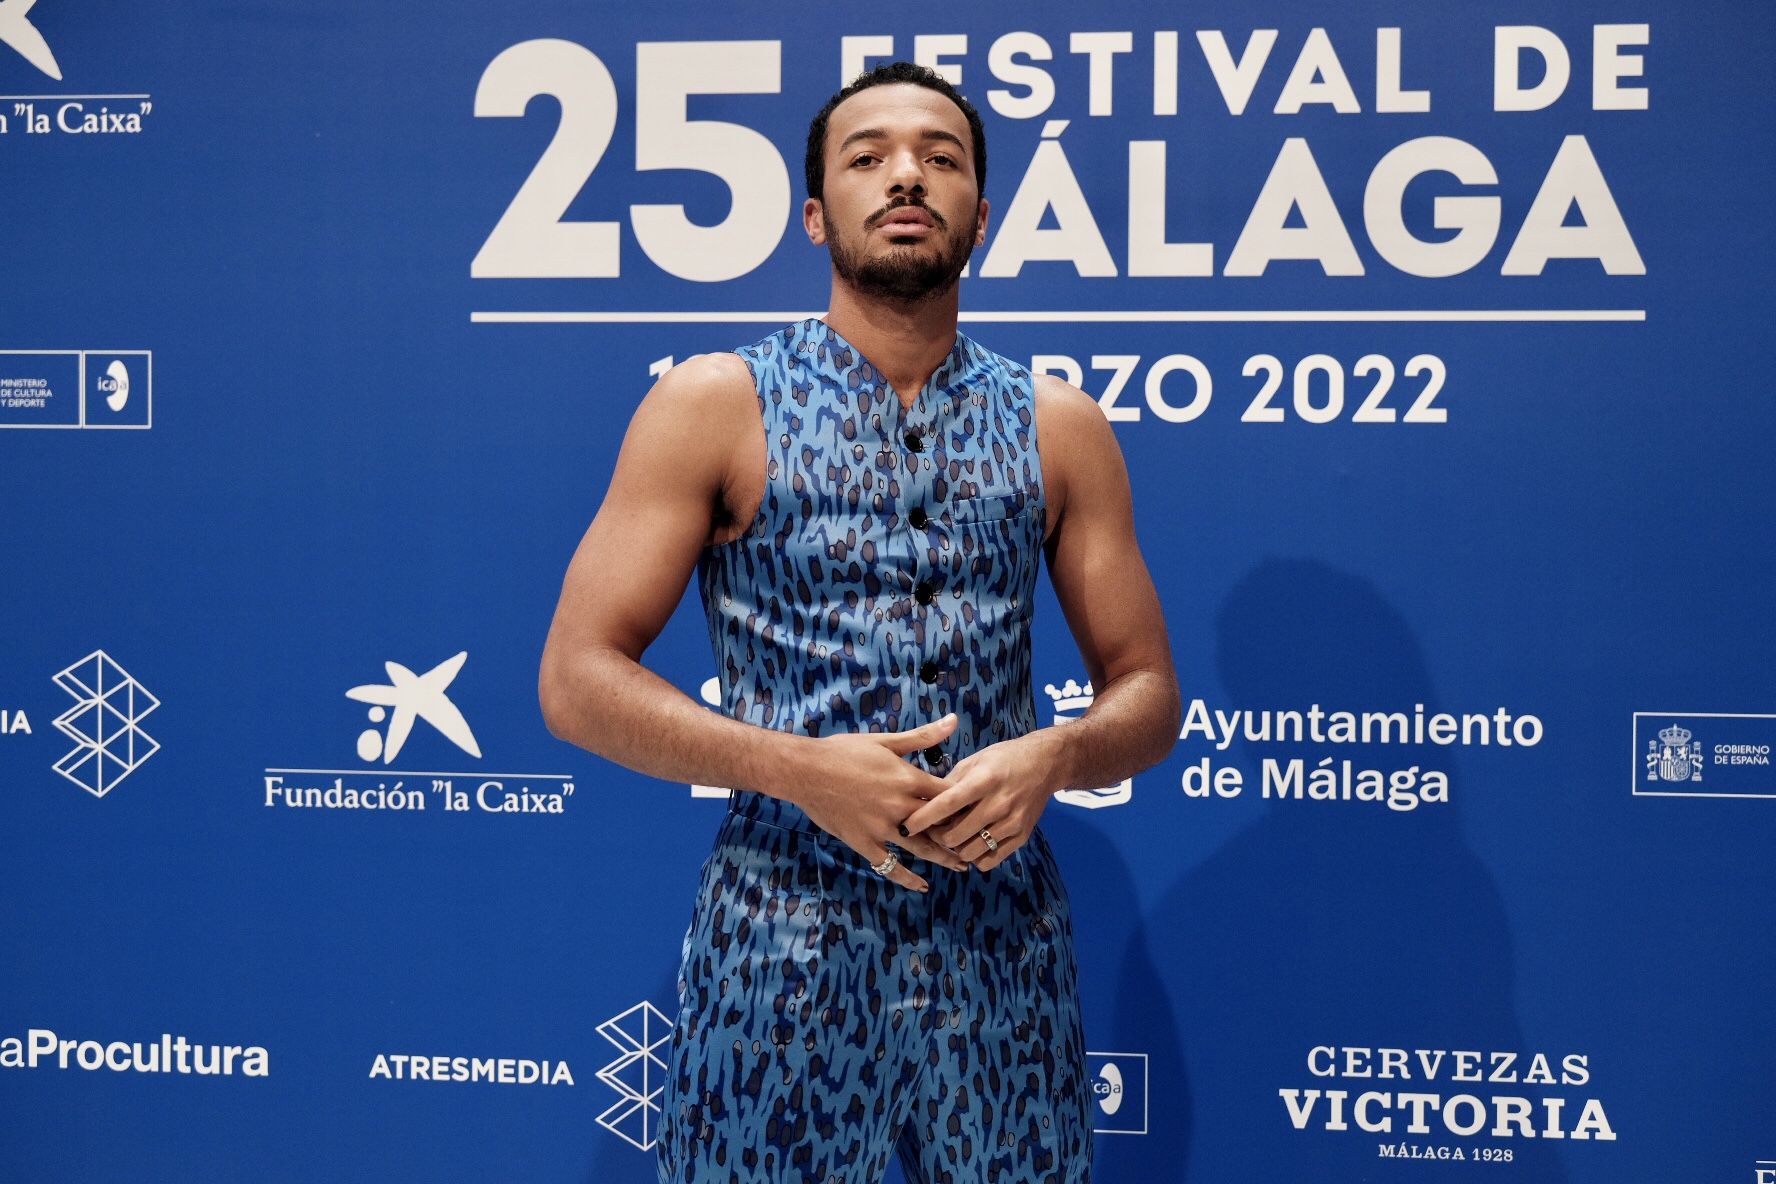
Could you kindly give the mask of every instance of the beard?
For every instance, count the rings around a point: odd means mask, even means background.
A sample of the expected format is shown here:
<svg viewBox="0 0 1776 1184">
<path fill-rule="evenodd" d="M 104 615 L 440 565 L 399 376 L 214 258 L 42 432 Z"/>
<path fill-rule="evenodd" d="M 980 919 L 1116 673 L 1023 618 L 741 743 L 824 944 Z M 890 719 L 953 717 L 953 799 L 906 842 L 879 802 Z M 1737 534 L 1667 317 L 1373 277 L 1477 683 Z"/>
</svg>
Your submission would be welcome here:
<svg viewBox="0 0 1776 1184">
<path fill-rule="evenodd" d="M 937 235 L 942 249 L 932 253 L 923 244 L 892 245 L 885 253 L 865 258 L 833 226 L 828 243 L 835 272 L 849 285 L 868 298 L 911 304 L 943 295 L 954 284 L 969 261 L 978 224 L 978 209 L 967 225 L 952 230 L 937 211 L 928 206 L 921 206 L 934 222 Z M 873 233 L 874 225 L 898 206 L 884 209 L 866 223 L 864 238 Z"/>
</svg>

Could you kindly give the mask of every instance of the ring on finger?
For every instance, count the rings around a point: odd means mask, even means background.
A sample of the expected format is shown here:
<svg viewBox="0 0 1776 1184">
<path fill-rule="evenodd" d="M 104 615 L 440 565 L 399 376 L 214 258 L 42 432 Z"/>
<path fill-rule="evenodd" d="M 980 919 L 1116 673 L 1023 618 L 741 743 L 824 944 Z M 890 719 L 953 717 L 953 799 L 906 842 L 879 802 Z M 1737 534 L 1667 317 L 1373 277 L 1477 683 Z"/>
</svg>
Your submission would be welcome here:
<svg viewBox="0 0 1776 1184">
<path fill-rule="evenodd" d="M 882 876 L 888 876 L 897 864 L 899 857 L 897 852 L 890 850 L 883 861 L 871 865 L 873 870 Z"/>
</svg>

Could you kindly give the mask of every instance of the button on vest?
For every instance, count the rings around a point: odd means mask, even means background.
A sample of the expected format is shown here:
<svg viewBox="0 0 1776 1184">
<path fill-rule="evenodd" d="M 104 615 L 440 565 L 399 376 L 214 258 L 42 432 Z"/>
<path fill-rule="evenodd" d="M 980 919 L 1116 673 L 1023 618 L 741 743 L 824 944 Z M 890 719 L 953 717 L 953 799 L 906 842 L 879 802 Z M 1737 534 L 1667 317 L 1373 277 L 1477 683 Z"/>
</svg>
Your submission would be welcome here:
<svg viewBox="0 0 1776 1184">
<path fill-rule="evenodd" d="M 737 350 L 752 375 L 766 434 L 766 488 L 755 518 L 738 538 L 703 549 L 697 577 L 712 645 L 723 713 L 745 723 L 812 736 L 863 731 L 906 731 L 956 711 L 959 726 L 943 743 L 918 750 L 933 768 L 1037 727 L 1030 666 L 1030 633 L 1046 512 L 1037 447 L 1030 371 L 961 335 L 910 408 L 861 352 L 818 318 L 809 318 Z"/>
</svg>

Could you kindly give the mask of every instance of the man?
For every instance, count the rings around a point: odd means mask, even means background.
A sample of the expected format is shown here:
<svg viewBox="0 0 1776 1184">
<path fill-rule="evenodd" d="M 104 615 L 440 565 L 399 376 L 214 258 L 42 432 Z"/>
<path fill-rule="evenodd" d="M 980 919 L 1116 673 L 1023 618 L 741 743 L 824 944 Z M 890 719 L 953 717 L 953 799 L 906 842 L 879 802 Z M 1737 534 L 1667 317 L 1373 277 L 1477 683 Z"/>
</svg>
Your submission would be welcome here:
<svg viewBox="0 0 1776 1184">
<path fill-rule="evenodd" d="M 1090 1180 L 1091 1112 L 1068 897 L 1038 819 L 1053 792 L 1113 783 L 1162 759 L 1179 731 L 1179 696 L 1158 601 L 1135 540 L 1126 470 L 1107 420 L 1088 394 L 991 353 L 957 331 L 958 276 L 987 231 L 984 134 L 976 111 L 934 72 L 897 62 L 861 76 L 827 103 L 810 128 L 804 225 L 812 243 L 829 246 L 833 273 L 829 311 L 731 353 L 694 356 L 664 374 L 634 412 L 606 497 L 570 565 L 539 675 L 543 710 L 553 733 L 656 778 L 733 786 L 683 943 L 677 1017 L 657 1136 L 661 1181 L 877 1181 L 895 1152 L 914 1184 Z M 1098 695 L 1092 708 L 1064 729 L 1035 726 L 1028 638 L 1040 552 Z M 638 664 L 680 599 L 695 566 L 722 687 L 722 712 L 710 712 Z"/>
</svg>

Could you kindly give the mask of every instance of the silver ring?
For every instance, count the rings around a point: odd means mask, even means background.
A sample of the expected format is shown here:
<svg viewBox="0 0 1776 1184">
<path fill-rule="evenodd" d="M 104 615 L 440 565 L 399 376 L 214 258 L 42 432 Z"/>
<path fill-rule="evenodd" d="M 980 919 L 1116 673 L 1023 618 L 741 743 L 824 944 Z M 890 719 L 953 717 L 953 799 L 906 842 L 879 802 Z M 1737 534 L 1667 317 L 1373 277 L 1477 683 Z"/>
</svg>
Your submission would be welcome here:
<svg viewBox="0 0 1776 1184">
<path fill-rule="evenodd" d="M 898 853 L 891 850 L 881 863 L 872 865 L 873 870 L 886 877 L 898 863 Z"/>
<path fill-rule="evenodd" d="M 996 850 L 998 843 L 991 835 L 989 830 L 983 828 L 979 833 L 980 837 L 984 840 L 989 851 Z"/>
</svg>

